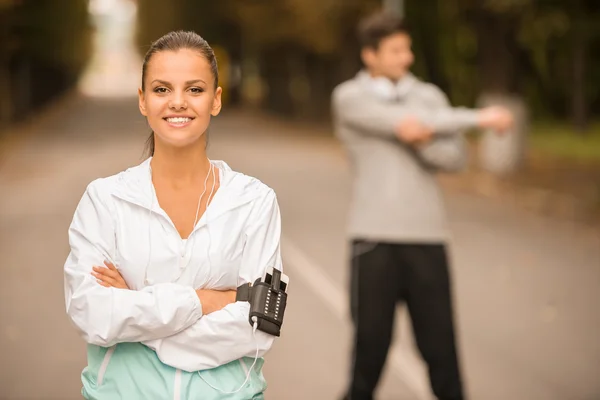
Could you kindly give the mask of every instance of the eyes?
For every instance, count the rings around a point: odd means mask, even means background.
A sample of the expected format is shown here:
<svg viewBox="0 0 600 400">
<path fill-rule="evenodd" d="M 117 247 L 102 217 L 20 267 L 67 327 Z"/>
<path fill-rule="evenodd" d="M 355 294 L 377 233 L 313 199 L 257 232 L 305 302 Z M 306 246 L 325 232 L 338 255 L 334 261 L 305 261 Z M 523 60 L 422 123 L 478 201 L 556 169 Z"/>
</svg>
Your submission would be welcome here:
<svg viewBox="0 0 600 400">
<path fill-rule="evenodd" d="M 153 89 L 153 92 L 159 94 L 164 94 L 169 93 L 170 89 L 164 86 L 160 86 Z M 187 89 L 191 94 L 197 95 L 202 93 L 206 90 L 200 87 L 191 87 Z"/>
</svg>

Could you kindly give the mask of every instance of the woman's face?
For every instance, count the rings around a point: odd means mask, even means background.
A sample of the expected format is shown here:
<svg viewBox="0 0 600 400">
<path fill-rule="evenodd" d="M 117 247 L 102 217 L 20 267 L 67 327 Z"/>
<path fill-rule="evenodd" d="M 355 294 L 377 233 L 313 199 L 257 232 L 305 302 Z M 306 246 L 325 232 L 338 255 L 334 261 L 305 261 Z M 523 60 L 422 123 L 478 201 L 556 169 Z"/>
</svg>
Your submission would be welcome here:
<svg viewBox="0 0 600 400">
<path fill-rule="evenodd" d="M 204 134 L 208 127 L 211 116 L 216 116 L 221 110 L 221 88 L 214 89 L 214 79 L 209 62 L 197 51 L 186 49 L 176 51 L 162 51 L 153 55 L 147 65 L 145 80 L 145 90 L 139 89 L 139 107 L 142 115 L 146 116 L 151 129 L 155 132 L 156 141 L 172 147 L 185 147 L 201 141 L 205 142 Z"/>
</svg>

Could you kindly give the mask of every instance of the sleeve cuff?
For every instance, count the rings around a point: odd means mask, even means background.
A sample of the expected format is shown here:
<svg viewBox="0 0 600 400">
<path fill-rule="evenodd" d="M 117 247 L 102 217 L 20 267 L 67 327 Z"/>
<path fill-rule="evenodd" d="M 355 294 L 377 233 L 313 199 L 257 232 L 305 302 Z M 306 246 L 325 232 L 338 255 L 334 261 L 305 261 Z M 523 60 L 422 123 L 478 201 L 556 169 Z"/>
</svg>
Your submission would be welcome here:
<svg viewBox="0 0 600 400">
<path fill-rule="evenodd" d="M 465 129 L 477 127 L 479 124 L 479 111 L 472 109 L 468 109 L 460 109 L 457 113 L 457 118 L 462 123 L 460 123 Z"/>
<path fill-rule="evenodd" d="M 192 310 L 191 314 L 192 318 L 196 320 L 200 319 L 203 315 L 203 308 L 201 303 L 196 292 L 196 290 L 190 287 L 189 289 L 190 291 L 190 300 L 192 303 Z"/>
</svg>

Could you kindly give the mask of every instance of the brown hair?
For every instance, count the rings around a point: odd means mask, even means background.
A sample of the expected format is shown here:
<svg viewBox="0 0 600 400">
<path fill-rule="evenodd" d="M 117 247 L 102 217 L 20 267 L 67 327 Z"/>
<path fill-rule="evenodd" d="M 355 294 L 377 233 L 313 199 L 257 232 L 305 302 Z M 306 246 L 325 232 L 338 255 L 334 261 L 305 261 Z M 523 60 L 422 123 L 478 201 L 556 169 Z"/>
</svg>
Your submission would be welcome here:
<svg viewBox="0 0 600 400">
<path fill-rule="evenodd" d="M 142 78 L 141 87 L 143 92 L 145 89 L 145 78 L 148 64 L 154 54 L 165 51 L 177 51 L 182 49 L 186 49 L 198 51 L 206 60 L 210 65 L 212 74 L 214 78 L 214 89 L 218 88 L 218 70 L 217 61 L 213 50 L 205 39 L 196 33 L 191 31 L 174 31 L 166 34 L 151 44 L 150 48 L 145 55 L 142 68 Z M 153 157 L 155 147 L 154 132 L 151 133 L 147 141 L 146 152 Z"/>
<path fill-rule="evenodd" d="M 358 28 L 358 37 L 361 48 L 371 48 L 377 50 L 382 40 L 391 35 L 398 33 L 403 33 L 410 34 L 409 30 L 403 19 L 387 12 L 378 12 L 367 17 L 360 21 Z"/>
</svg>

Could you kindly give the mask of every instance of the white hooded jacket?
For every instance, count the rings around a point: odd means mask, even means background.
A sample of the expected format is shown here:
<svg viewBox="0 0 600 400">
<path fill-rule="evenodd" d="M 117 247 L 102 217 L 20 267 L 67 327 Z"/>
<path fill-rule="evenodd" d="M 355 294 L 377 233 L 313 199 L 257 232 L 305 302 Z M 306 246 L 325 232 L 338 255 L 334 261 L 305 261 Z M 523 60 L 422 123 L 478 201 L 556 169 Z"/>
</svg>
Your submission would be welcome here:
<svg viewBox="0 0 600 400">
<path fill-rule="evenodd" d="M 95 180 L 87 188 L 78 206 L 69 230 L 70 253 L 64 267 L 66 308 L 69 316 L 87 343 L 105 347 L 124 342 L 141 342 L 155 351 L 162 363 L 190 372 L 213 368 L 244 357 L 254 357 L 258 345 L 260 358 L 269 350 L 274 337 L 257 330 L 254 338 L 248 319 L 249 307 L 248 302 L 236 302 L 205 316 L 194 289 L 232 289 L 263 276 L 267 267 L 282 268 L 280 241 L 281 225 L 279 209 L 274 191 L 257 179 L 233 171 L 223 161 L 210 161 L 220 170 L 220 188 L 187 240 L 183 240 L 168 216 L 159 206 L 151 179 L 149 159 L 141 164 L 111 177 Z M 93 266 L 102 266 L 105 260 L 112 262 L 119 270 L 131 290 L 102 287 L 91 274 Z"/>
</svg>

